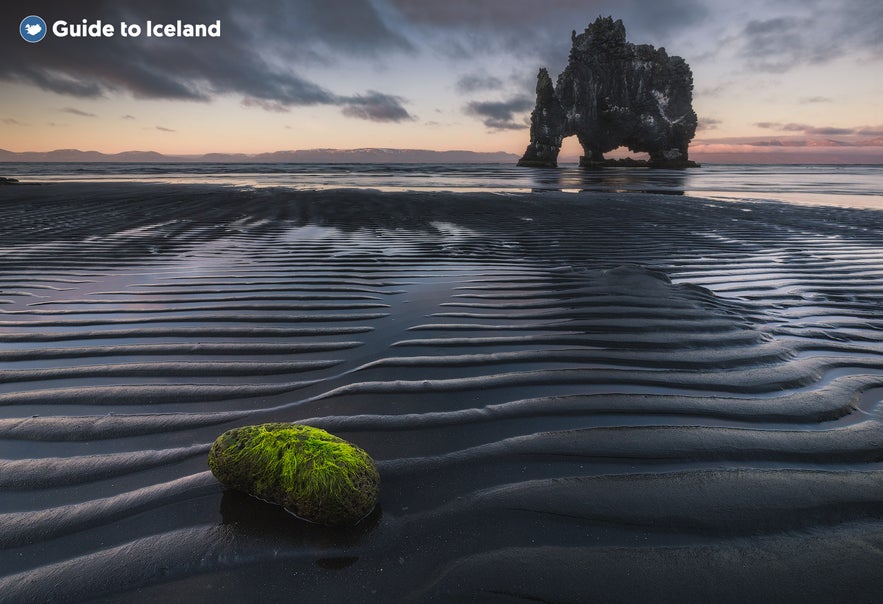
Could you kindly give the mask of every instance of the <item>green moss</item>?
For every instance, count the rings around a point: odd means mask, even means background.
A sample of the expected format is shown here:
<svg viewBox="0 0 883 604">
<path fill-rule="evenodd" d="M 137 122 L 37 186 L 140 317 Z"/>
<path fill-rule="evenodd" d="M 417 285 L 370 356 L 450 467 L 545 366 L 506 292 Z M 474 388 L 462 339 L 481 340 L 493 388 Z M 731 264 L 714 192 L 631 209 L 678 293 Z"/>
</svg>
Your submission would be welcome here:
<svg viewBox="0 0 883 604">
<path fill-rule="evenodd" d="M 365 451 L 321 429 L 295 424 L 273 423 L 237 428 L 226 432 L 217 438 L 210 450 L 208 463 L 212 472 L 224 485 L 284 507 L 294 514 L 309 521 L 330 525 L 353 524 L 368 514 L 376 505 L 379 489 L 379 476 L 374 462 Z"/>
</svg>

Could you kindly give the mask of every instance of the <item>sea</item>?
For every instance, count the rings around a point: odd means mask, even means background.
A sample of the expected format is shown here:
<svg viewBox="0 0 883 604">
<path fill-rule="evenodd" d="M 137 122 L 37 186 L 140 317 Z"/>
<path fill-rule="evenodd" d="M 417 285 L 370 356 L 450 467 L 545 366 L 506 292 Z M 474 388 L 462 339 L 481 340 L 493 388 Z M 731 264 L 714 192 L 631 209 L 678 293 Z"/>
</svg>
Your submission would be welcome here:
<svg viewBox="0 0 883 604">
<path fill-rule="evenodd" d="M 611 167 L 600 170 L 587 170 L 575 165 L 564 165 L 554 169 L 521 168 L 511 164 L 375 164 L 195 163 L 21 163 L 0 163 L 0 176 L 12 177 L 24 182 L 141 182 L 187 184 L 212 184 L 243 187 L 281 187 L 305 190 L 351 188 L 387 191 L 522 193 L 526 192 L 609 193 L 647 193 L 696 196 L 707 198 L 747 200 L 769 200 L 810 205 L 831 205 L 843 207 L 883 209 L 883 165 L 736 165 L 712 164 L 686 170 L 668 170 L 633 167 Z"/>
</svg>

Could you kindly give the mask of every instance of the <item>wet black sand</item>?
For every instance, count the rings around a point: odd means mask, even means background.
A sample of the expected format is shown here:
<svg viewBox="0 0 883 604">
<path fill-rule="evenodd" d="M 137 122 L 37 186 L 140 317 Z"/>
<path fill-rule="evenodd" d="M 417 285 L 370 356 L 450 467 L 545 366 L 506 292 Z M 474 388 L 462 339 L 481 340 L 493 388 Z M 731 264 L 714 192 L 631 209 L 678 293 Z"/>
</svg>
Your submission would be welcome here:
<svg viewBox="0 0 883 604">
<path fill-rule="evenodd" d="M 55 184 L 0 189 L 0 601 L 549 601 L 875 601 L 883 591 L 883 414 L 883 213 L 867 210 L 730 202 L 647 194 L 521 195 L 259 190 L 128 184 Z M 326 428 L 364 447 L 377 459 L 382 478 L 380 508 L 356 528 L 333 530 L 304 524 L 274 507 L 222 489 L 207 471 L 206 453 L 214 437 L 232 426 L 268 421 L 301 421 Z"/>
</svg>

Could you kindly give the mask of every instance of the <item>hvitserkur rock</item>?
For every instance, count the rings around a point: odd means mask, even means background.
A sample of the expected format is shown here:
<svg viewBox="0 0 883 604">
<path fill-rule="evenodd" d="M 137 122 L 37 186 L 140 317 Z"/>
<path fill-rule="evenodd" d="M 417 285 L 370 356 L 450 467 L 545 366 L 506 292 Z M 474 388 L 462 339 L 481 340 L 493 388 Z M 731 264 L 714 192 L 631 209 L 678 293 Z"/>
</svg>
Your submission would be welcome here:
<svg viewBox="0 0 883 604">
<path fill-rule="evenodd" d="M 696 166 L 688 157 L 688 146 L 695 133 L 698 118 L 692 107 L 692 72 L 682 57 L 668 55 L 664 48 L 657 49 L 650 45 L 637 45 L 627 42 L 625 28 L 621 20 L 600 17 L 579 36 L 574 30 L 568 65 L 560 75 L 555 87 L 545 67 L 539 70 L 537 85 L 537 101 L 531 117 L 531 140 L 518 166 L 555 167 L 563 139 L 576 134 L 584 152 L 579 165 L 590 167 L 603 165 L 605 152 L 624 146 L 635 152 L 647 152 L 650 166 L 677 168 Z"/>
</svg>

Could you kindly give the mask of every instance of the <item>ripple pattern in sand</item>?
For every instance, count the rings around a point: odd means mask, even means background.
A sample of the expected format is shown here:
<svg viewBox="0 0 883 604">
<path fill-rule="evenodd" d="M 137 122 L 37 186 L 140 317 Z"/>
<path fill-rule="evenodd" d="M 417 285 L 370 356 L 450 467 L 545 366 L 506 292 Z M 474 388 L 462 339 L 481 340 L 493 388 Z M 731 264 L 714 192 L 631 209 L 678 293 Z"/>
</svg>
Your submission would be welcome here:
<svg viewBox="0 0 883 604">
<path fill-rule="evenodd" d="M 477 196 L 319 192 L 85 185 L 2 191 L 0 254 L 0 600 L 158 600 L 189 590 L 194 594 L 269 598 L 279 590 L 324 600 L 576 600 L 648 597 L 661 592 L 621 577 L 642 572 L 679 601 L 799 595 L 811 585 L 821 601 L 843 593 L 876 594 L 883 532 L 883 311 L 883 217 L 871 211 L 644 196 Z M 367 449 L 378 460 L 382 478 L 381 510 L 352 530 L 330 531 L 293 520 L 274 507 L 222 490 L 206 470 L 206 448 L 223 429 L 262 421 L 300 421 L 327 428 Z M 784 559 L 815 572 L 784 572 Z"/>
</svg>

